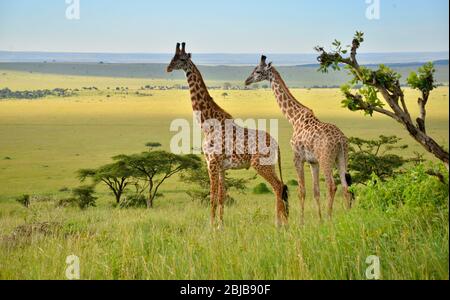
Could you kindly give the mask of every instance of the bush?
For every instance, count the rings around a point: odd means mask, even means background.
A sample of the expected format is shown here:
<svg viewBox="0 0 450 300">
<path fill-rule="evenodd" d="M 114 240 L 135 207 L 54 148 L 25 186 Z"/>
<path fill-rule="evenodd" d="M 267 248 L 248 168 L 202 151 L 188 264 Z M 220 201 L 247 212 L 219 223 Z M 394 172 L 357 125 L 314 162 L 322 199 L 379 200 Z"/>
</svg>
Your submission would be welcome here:
<svg viewBox="0 0 450 300">
<path fill-rule="evenodd" d="M 97 198 L 93 196 L 94 192 L 94 187 L 90 186 L 82 186 L 73 190 L 73 192 L 72 192 L 76 202 L 78 205 L 80 209 L 86 209 L 89 207 L 95 207 Z"/>
<path fill-rule="evenodd" d="M 253 192 L 255 194 L 259 194 L 257 195 L 264 194 L 268 194 L 272 193 L 271 191 L 265 183 L 261 183 L 254 187 Z"/>
<path fill-rule="evenodd" d="M 432 176 L 428 167 L 422 164 L 412 168 L 405 173 L 397 176 L 394 179 L 384 182 L 374 175 L 372 179 L 366 187 L 358 188 L 357 194 L 359 195 L 359 205 L 365 209 L 379 209 L 385 212 L 396 210 L 403 208 L 440 210 L 448 208 L 448 199 L 449 195 L 448 188 L 448 173 L 444 167 L 432 167 L 439 170 L 432 172 L 442 174 L 442 177 Z"/>
<path fill-rule="evenodd" d="M 206 165 L 203 161 L 200 167 L 191 169 L 187 172 L 181 175 L 181 180 L 188 184 L 192 184 L 195 186 L 193 188 L 189 189 L 186 193 L 191 197 L 192 201 L 198 201 L 204 205 L 210 205 L 210 181 Z M 249 183 L 253 178 L 246 179 L 240 178 L 232 178 L 226 172 L 225 177 L 225 185 L 227 189 L 227 193 L 225 201 L 225 205 L 230 206 L 236 204 L 236 199 L 235 199 L 229 195 L 229 191 L 234 191 L 240 194 L 245 194 Z"/>
<path fill-rule="evenodd" d="M 22 205 L 27 208 L 29 207 L 31 202 L 30 199 L 31 198 L 30 195 L 23 195 L 21 196 L 17 198 L 16 197 L 16 201 Z"/>
<path fill-rule="evenodd" d="M 75 198 L 65 198 L 57 200 L 56 205 L 58 207 L 69 207 L 78 205 L 78 200 Z"/>
<path fill-rule="evenodd" d="M 418 159 L 406 159 L 391 152 L 398 150 L 401 151 L 407 149 L 407 145 L 399 145 L 401 139 L 395 136 L 385 136 L 381 135 L 379 138 L 372 140 L 366 140 L 361 138 L 353 137 L 349 139 L 350 146 L 349 149 L 349 170 L 351 170 L 354 184 L 364 184 L 371 179 L 372 174 L 376 174 L 379 179 L 383 181 L 393 177 L 398 173 L 398 170 L 408 162 L 418 162 Z M 340 182 L 340 178 L 338 172 L 335 175 L 336 182 Z"/>
<path fill-rule="evenodd" d="M 293 186 L 298 186 L 299 185 L 297 180 L 289 180 L 288 183 L 288 185 Z"/>
<path fill-rule="evenodd" d="M 120 208 L 125 208 L 123 209 L 130 208 L 145 208 L 147 205 L 147 200 L 145 196 L 141 194 L 131 194 L 133 195 L 129 195 L 122 200 L 119 205 Z"/>
</svg>

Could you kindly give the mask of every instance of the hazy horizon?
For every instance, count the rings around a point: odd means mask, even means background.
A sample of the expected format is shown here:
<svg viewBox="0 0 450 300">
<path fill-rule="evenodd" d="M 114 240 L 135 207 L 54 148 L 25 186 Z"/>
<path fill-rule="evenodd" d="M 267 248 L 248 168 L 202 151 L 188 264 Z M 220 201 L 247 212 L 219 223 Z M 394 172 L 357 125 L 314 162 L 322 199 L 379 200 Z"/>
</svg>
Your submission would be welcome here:
<svg viewBox="0 0 450 300">
<path fill-rule="evenodd" d="M 35 51 L 18 52 L 0 51 L 0 62 L 5 63 L 51 63 L 53 62 L 66 63 L 167 63 L 171 59 L 173 54 L 169 53 L 111 53 L 67 52 L 49 52 Z M 421 63 L 431 61 L 449 60 L 449 52 L 444 51 L 442 52 L 413 52 L 361 53 L 357 56 L 361 64 L 388 64 Z M 258 62 L 261 53 L 193 53 L 193 59 L 195 63 L 203 65 L 253 65 Z M 264 53 L 269 59 L 278 65 L 306 65 L 317 64 L 317 54 L 312 53 Z"/>
</svg>

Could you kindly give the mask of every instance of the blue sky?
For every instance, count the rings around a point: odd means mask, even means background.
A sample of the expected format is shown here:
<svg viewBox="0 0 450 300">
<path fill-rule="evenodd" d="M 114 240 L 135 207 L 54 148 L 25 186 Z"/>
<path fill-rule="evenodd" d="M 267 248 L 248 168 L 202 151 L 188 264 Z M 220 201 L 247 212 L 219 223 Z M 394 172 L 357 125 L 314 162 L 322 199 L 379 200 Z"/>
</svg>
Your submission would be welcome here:
<svg viewBox="0 0 450 300">
<path fill-rule="evenodd" d="M 380 20 L 370 20 L 366 18 L 367 0 L 177 0 L 80 0 L 80 20 L 70 21 L 66 19 L 66 0 L 0 0 L 0 50 L 17 51 L 107 52 L 167 53 L 172 52 L 176 41 L 187 41 L 190 52 L 203 53 L 310 53 L 315 45 L 329 45 L 335 37 L 348 43 L 356 29 L 366 32 L 366 41 L 361 52 L 395 52 L 448 51 L 449 38 L 448 23 L 449 0 L 380 0 Z"/>
</svg>

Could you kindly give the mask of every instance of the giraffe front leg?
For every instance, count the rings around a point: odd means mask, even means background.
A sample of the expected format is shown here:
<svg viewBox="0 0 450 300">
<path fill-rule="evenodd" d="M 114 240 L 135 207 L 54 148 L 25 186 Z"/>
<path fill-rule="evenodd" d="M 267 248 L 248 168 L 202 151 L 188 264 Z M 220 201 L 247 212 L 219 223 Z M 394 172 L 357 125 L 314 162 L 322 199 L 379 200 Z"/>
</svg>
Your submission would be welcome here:
<svg viewBox="0 0 450 300">
<path fill-rule="evenodd" d="M 214 167 L 209 166 L 210 187 L 210 194 L 211 212 L 211 216 L 210 220 L 211 226 L 213 229 L 215 225 L 216 212 L 217 208 L 217 197 L 218 187 L 219 177 L 217 173 L 214 168 Z"/>
</svg>

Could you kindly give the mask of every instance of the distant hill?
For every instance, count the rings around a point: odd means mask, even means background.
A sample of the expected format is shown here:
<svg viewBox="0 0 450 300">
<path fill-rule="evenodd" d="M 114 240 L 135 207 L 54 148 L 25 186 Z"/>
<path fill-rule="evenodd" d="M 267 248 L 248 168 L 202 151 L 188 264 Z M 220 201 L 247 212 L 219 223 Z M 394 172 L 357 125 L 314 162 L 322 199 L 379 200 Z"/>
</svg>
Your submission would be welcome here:
<svg viewBox="0 0 450 300">
<path fill-rule="evenodd" d="M 7 62 L 18 63 L 22 62 L 35 63 L 45 62 L 64 63 L 99 63 L 97 62 L 129 64 L 131 63 L 160 64 L 168 63 L 172 57 L 173 53 L 72 53 L 36 52 L 16 52 L 0 51 L 0 62 Z M 360 63 L 366 65 L 383 63 L 387 64 L 398 63 L 409 63 L 433 61 L 437 61 L 450 58 L 447 50 L 443 52 L 406 52 L 384 53 L 359 53 L 358 58 Z M 215 53 L 195 53 L 193 57 L 196 63 L 200 65 L 214 65 L 251 66 L 258 62 L 261 53 L 245 54 Z M 266 53 L 269 59 L 279 66 L 309 65 L 317 63 L 317 53 L 281 54 L 272 54 Z"/>
<path fill-rule="evenodd" d="M 83 76 L 90 76 L 158 79 L 175 80 L 184 79 L 184 74 L 181 72 L 166 73 L 167 64 L 144 64 L 140 63 L 132 64 L 85 63 L 0 63 L 0 70 L 5 71 L 15 71 L 52 74 Z M 291 66 L 279 66 L 277 68 L 282 74 L 288 84 L 293 87 L 337 86 L 338 86 L 349 80 L 345 71 L 337 72 L 331 72 L 327 74 L 317 72 L 318 65 L 314 64 L 309 65 Z M 199 66 L 199 67 L 207 81 L 214 81 L 240 83 L 244 81 L 254 68 L 247 66 Z M 436 62 L 436 82 L 443 84 L 449 84 L 449 60 L 440 60 Z M 389 65 L 402 75 L 403 82 L 410 72 L 417 70 L 423 63 L 394 63 Z M 374 68 L 377 65 L 367 65 Z"/>
</svg>

